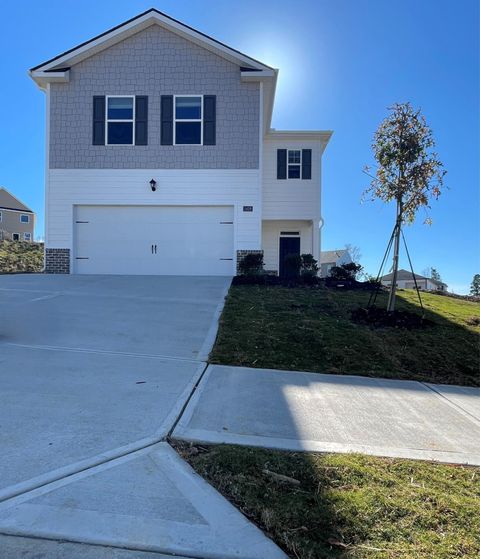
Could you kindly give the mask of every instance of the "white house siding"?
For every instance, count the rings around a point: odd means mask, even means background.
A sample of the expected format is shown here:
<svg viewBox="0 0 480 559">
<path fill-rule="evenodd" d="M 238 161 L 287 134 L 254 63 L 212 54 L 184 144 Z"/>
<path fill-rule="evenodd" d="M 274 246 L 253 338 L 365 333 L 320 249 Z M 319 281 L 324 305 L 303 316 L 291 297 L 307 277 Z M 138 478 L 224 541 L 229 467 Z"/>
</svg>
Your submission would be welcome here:
<svg viewBox="0 0 480 559">
<path fill-rule="evenodd" d="M 266 136 L 264 143 L 263 182 L 263 202 L 262 215 L 263 219 L 288 219 L 307 220 L 320 221 L 321 213 L 321 154 L 324 146 L 320 139 L 316 140 L 297 138 L 295 134 L 278 137 L 273 134 Z M 293 179 L 277 180 L 277 149 L 312 149 L 312 176 L 311 180 Z"/>
<path fill-rule="evenodd" d="M 265 270 L 278 272 L 279 268 L 279 242 L 281 231 L 300 232 L 300 250 L 301 254 L 309 253 L 313 254 L 314 250 L 313 245 L 313 237 L 314 227 L 311 221 L 285 220 L 273 221 L 263 221 L 262 226 L 262 247 L 264 251 L 264 264 Z"/>
<path fill-rule="evenodd" d="M 349 253 L 347 252 L 341 255 L 335 262 L 326 262 L 321 264 L 320 269 L 320 276 L 324 278 L 328 276 L 332 267 L 337 266 L 341 266 L 344 264 L 348 264 L 352 262 L 352 260 Z"/>
<path fill-rule="evenodd" d="M 50 169 L 48 183 L 48 201 L 46 231 L 46 248 L 70 249 L 72 258 L 73 238 L 74 206 L 80 205 L 189 206 L 234 206 L 234 250 L 257 250 L 261 248 L 261 228 L 259 178 L 259 171 L 255 169 L 232 170 L 224 169 L 207 169 L 184 170 L 161 169 Z M 149 182 L 152 178 L 157 181 L 157 191 L 152 193 Z M 253 212 L 243 212 L 243 206 L 253 206 Z"/>
</svg>

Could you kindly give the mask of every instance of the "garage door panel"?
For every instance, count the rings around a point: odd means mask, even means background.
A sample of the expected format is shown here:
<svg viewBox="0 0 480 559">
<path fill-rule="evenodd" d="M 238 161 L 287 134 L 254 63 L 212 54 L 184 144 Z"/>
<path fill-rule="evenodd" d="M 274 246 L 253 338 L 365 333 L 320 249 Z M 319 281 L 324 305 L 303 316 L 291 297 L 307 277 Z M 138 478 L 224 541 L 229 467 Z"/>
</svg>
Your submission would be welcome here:
<svg viewBox="0 0 480 559">
<path fill-rule="evenodd" d="M 218 275 L 233 275 L 233 207 L 129 206 L 77 206 L 75 214 L 75 273 L 109 274 Z"/>
</svg>

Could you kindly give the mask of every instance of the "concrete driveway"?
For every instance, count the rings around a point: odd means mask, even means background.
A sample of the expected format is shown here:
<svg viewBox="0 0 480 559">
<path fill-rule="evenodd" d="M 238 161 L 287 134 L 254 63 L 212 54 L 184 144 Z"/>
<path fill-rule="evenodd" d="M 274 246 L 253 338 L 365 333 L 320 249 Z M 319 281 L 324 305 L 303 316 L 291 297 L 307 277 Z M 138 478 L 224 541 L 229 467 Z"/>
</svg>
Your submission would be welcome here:
<svg viewBox="0 0 480 559">
<path fill-rule="evenodd" d="M 204 362 L 214 341 L 218 316 L 231 279 L 217 277 L 85 276 L 16 275 L 0 277 L 0 450 L 0 534 L 45 538 L 155 552 L 184 554 L 190 557 L 284 557 L 272 543 L 208 486 L 199 484 L 188 469 L 178 476 L 183 464 L 166 443 L 159 443 L 171 430 L 206 367 Z M 249 534 L 248 539 L 233 536 L 238 531 Z M 190 493 L 185 494 L 184 486 L 190 484 Z"/>
</svg>

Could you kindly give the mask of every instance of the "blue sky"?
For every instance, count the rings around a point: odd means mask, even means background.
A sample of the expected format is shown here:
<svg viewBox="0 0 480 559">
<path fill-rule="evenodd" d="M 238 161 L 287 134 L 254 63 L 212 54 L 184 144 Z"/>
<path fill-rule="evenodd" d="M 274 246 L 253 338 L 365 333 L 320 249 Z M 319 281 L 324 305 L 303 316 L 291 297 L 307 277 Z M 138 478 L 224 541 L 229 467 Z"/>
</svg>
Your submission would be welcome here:
<svg viewBox="0 0 480 559">
<path fill-rule="evenodd" d="M 43 236 L 44 140 L 44 96 L 27 76 L 27 69 L 153 6 L 246 53 L 280 69 L 278 89 L 272 126 L 278 129 L 332 129 L 335 133 L 323 157 L 323 213 L 325 221 L 322 244 L 324 249 L 342 248 L 347 242 L 359 246 L 363 255 L 362 262 L 368 271 L 375 274 L 393 226 L 394 206 L 360 201 L 369 179 L 362 173 L 363 165 L 373 163 L 370 146 L 374 131 L 392 103 L 407 101 L 422 109 L 437 139 L 437 150 L 448 172 L 445 183 L 450 187 L 431 208 L 432 226 L 423 225 L 424 213 L 405 231 L 416 271 L 435 266 L 449 286 L 458 292 L 466 291 L 474 273 L 480 272 L 479 215 L 479 146 L 479 4 L 477 0 L 404 0 L 400 3 L 383 0 L 274 0 L 208 0 L 196 1 L 72 0 L 20 1 L 3 4 L 0 28 L 0 68 L 4 81 L 0 93 L 3 110 L 0 143 L 0 184 L 19 196 L 38 213 L 37 236 Z M 404 256 L 400 265 L 407 266 Z"/>
</svg>

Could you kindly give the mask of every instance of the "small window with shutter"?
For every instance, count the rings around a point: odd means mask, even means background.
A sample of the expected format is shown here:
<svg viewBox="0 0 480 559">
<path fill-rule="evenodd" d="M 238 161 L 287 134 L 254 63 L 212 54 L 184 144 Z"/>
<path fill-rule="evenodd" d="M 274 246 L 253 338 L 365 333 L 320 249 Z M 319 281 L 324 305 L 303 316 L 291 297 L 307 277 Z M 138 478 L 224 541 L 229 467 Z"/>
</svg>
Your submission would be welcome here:
<svg viewBox="0 0 480 559">
<path fill-rule="evenodd" d="M 310 149 L 277 149 L 277 180 L 288 179 L 294 179 L 311 180 L 312 149 Z"/>
</svg>

